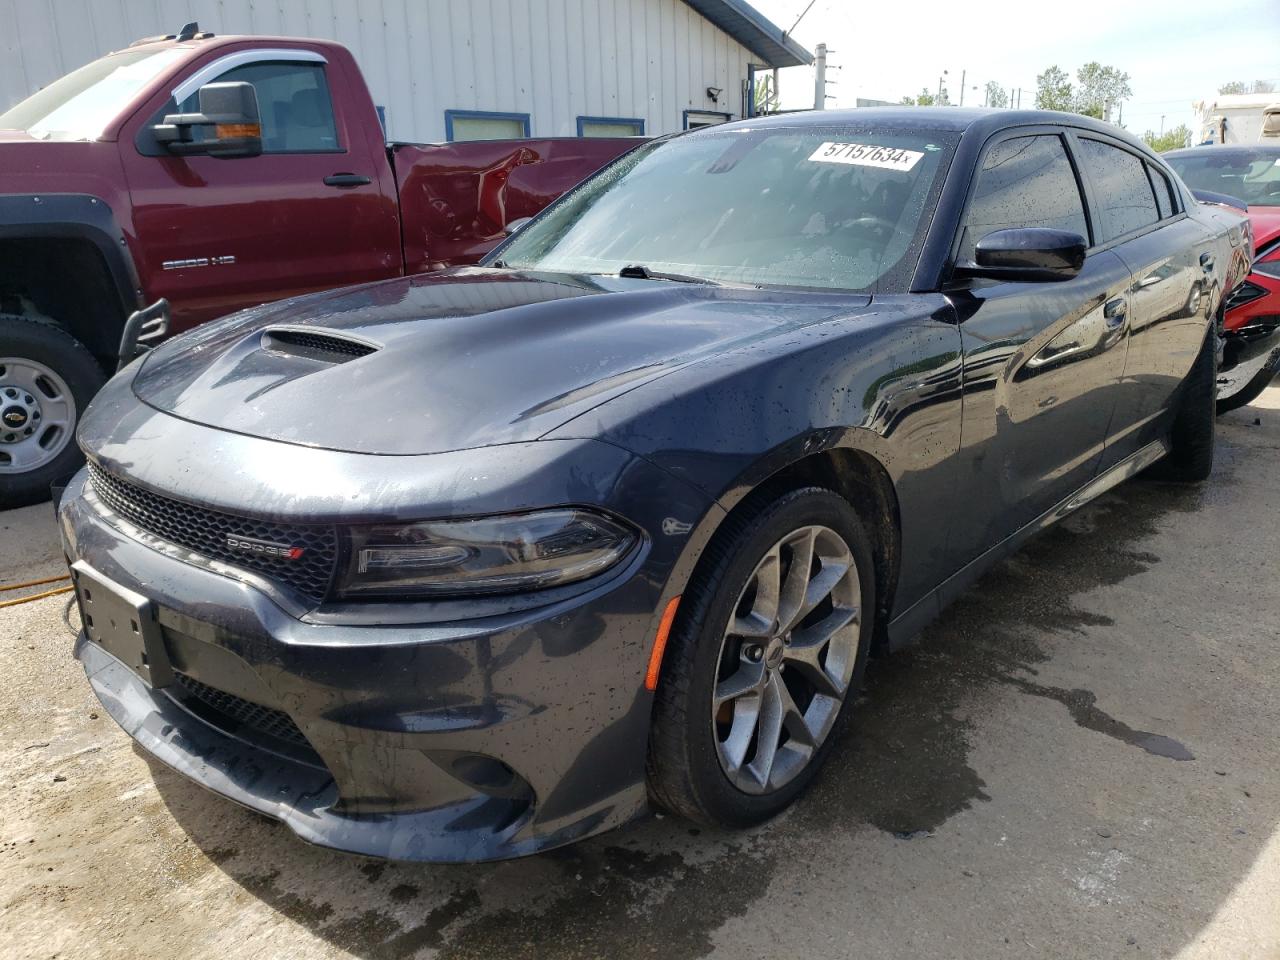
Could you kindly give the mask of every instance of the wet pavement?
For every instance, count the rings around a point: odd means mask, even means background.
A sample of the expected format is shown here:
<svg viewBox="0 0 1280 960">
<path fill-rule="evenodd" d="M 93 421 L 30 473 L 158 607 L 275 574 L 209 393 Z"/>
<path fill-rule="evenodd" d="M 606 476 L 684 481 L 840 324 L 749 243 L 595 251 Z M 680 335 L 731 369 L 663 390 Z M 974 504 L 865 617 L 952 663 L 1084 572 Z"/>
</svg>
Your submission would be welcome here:
<svg viewBox="0 0 1280 960">
<path fill-rule="evenodd" d="M 376 862 L 307 847 L 270 821 L 216 798 L 141 755 L 97 707 L 74 661 L 64 596 L 1 611 L 0 794 L 7 800 L 0 835 L 0 955 L 20 957 L 663 957 L 1163 957 L 1280 958 L 1280 488 L 1280 389 L 1272 388 L 1256 405 L 1223 418 L 1216 474 L 1199 489 L 1132 481 L 1036 539 L 980 583 L 905 652 L 872 664 L 852 728 L 807 796 L 778 820 L 745 834 L 700 830 L 674 817 L 656 817 L 545 856 L 494 865 L 443 867 Z M 0 582 L 56 573 L 57 555 L 47 506 L 0 514 Z"/>
</svg>

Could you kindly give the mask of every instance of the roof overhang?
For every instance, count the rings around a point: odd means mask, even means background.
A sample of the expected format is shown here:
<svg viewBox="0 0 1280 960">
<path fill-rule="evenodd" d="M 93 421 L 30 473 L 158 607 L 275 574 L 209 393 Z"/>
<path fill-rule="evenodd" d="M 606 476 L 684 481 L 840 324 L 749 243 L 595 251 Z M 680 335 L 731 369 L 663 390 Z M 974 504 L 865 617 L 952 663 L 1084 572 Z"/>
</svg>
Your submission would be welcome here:
<svg viewBox="0 0 1280 960">
<path fill-rule="evenodd" d="M 781 67 L 805 65 L 813 62 L 812 54 L 744 0 L 684 0 L 687 4 L 708 20 L 760 58 L 764 66 Z"/>
</svg>

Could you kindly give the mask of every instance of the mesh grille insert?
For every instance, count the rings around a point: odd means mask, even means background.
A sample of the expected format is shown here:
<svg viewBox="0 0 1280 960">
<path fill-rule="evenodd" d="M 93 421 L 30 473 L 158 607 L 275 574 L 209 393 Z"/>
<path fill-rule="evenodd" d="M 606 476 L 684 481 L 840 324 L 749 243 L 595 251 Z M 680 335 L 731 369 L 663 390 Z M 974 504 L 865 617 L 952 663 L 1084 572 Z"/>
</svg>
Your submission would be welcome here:
<svg viewBox="0 0 1280 960">
<path fill-rule="evenodd" d="M 178 684 L 187 694 L 236 723 L 292 744 L 312 750 L 310 743 L 295 722 L 284 712 L 248 701 L 229 693 L 209 686 L 194 678 L 175 670 L 174 677 Z"/>
<path fill-rule="evenodd" d="M 377 348 L 362 342 L 325 334 L 283 329 L 267 331 L 263 337 L 263 346 L 269 349 L 294 353 L 332 362 L 343 362 L 375 353 Z"/>
<path fill-rule="evenodd" d="M 107 507 L 142 530 L 208 558 L 260 573 L 314 602 L 321 602 L 328 593 L 337 558 L 337 535 L 333 525 L 289 524 L 238 516 L 215 511 L 153 493 L 109 473 L 91 461 L 89 471 L 94 491 Z M 265 552 L 253 552 L 256 543 L 265 549 L 289 547 L 301 550 L 294 559 Z M 239 547 L 229 546 L 229 541 L 242 541 Z"/>
</svg>

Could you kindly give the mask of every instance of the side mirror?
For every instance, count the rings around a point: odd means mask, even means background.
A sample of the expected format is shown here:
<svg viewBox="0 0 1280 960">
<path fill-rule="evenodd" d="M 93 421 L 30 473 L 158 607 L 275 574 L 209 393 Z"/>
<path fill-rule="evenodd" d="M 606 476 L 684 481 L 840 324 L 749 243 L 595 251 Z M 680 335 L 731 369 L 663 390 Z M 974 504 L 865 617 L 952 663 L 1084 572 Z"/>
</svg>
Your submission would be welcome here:
<svg viewBox="0 0 1280 960">
<path fill-rule="evenodd" d="M 171 114 L 165 116 L 162 123 L 152 128 L 155 137 L 171 154 L 183 156 L 204 155 L 221 158 L 260 156 L 262 149 L 260 113 L 255 88 L 248 82 L 209 83 L 198 90 L 199 113 Z M 195 129 L 212 127 L 211 135 L 196 140 Z"/>
<path fill-rule="evenodd" d="M 506 236 L 510 236 L 516 233 L 532 221 L 533 217 L 522 217 L 511 221 L 506 224 L 504 232 Z"/>
<path fill-rule="evenodd" d="M 1056 281 L 1069 279 L 1077 275 L 1083 267 L 1087 246 L 1086 240 L 1079 234 L 1055 229 L 1035 227 L 999 230 L 982 237 L 975 247 L 975 262 L 958 263 L 954 272 L 958 276 L 1010 281 Z"/>
</svg>

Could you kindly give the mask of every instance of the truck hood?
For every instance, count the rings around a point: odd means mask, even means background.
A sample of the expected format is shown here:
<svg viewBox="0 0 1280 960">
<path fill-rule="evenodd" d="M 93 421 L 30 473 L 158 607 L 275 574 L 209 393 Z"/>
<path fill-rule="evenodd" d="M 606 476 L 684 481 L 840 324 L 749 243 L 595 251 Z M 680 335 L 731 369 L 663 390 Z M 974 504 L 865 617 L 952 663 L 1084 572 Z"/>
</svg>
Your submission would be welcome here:
<svg viewBox="0 0 1280 960">
<path fill-rule="evenodd" d="M 296 444 L 370 454 L 422 454 L 536 439 L 601 403 L 703 357 L 794 328 L 866 308 L 870 297 L 773 291 L 603 277 L 578 277 L 469 268 L 441 274 L 390 281 L 305 297 L 239 314 L 173 339 L 149 355 L 132 383 L 135 396 L 155 409 L 214 428 Z"/>
</svg>

